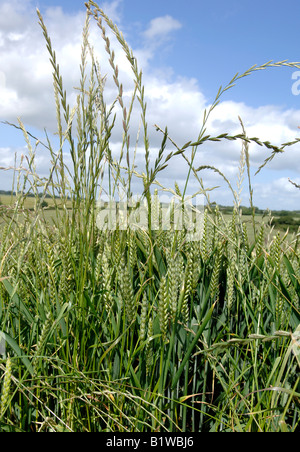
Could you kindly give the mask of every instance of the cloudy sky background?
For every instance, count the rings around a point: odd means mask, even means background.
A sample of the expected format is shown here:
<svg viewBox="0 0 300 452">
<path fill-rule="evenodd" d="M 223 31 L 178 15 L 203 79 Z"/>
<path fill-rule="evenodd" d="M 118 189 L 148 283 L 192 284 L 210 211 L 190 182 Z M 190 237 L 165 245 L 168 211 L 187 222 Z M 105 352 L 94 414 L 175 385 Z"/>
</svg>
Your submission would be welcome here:
<svg viewBox="0 0 300 452">
<path fill-rule="evenodd" d="M 208 109 L 217 94 L 220 85 L 225 86 L 237 72 L 242 73 L 255 64 L 260 65 L 270 60 L 300 61 L 299 36 L 300 3 L 296 0 L 276 1 L 197 0 L 154 0 L 142 2 L 138 0 L 113 0 L 98 3 L 124 34 L 143 71 L 152 162 L 162 138 L 153 125 L 157 124 L 163 129 L 167 126 L 171 137 L 180 146 L 191 140 L 196 140 L 201 127 L 204 109 Z M 79 85 L 79 69 L 83 27 L 85 19 L 84 1 L 12 0 L 0 0 L 0 120 L 16 123 L 19 116 L 34 136 L 44 139 L 44 127 L 52 134 L 56 129 L 55 107 L 53 93 L 52 71 L 42 32 L 38 24 L 36 6 L 41 11 L 55 50 L 70 103 L 75 105 L 77 92 L 74 88 Z M 214 136 L 226 132 L 233 135 L 242 132 L 238 117 L 242 118 L 248 136 L 270 141 L 276 145 L 291 141 L 300 134 L 300 86 L 300 68 L 270 68 L 240 80 L 235 87 L 224 94 L 219 105 L 213 112 L 206 132 Z M 300 209 L 300 191 L 289 183 L 288 178 L 300 184 L 300 144 L 287 149 L 285 153 L 276 156 L 271 163 L 255 177 L 254 173 L 270 154 L 268 149 L 250 145 L 250 160 L 253 176 L 254 204 L 261 208 L 280 209 Z M 241 143 L 228 141 L 220 143 L 210 143 L 199 147 L 195 166 L 206 165 L 215 166 L 225 174 L 235 188 L 237 180 Z M 15 153 L 19 156 L 27 152 L 22 133 L 11 127 L 0 123 L 0 168 L 14 166 Z M 233 203 L 232 196 L 218 174 L 205 170 L 199 174 L 207 188 L 221 186 L 210 194 L 211 200 L 228 206 Z M 124 89 L 124 100 L 129 103 L 132 86 L 131 69 L 115 39 L 111 37 Z M 175 179 L 183 188 L 188 169 L 181 158 L 176 158 L 159 179 L 167 186 L 173 188 Z M 90 39 L 100 62 L 103 75 L 111 73 L 99 30 L 92 25 Z M 38 146 L 37 169 L 43 177 L 49 170 L 49 156 L 42 148 Z M 11 189 L 13 171 L 1 171 L 0 189 Z M 118 153 L 122 139 L 122 127 L 116 127 L 111 144 L 113 151 Z M 133 115 L 131 143 L 133 152 L 140 118 L 138 113 Z M 108 76 L 106 88 L 108 101 L 112 101 L 117 94 L 113 82 Z M 241 199 L 244 205 L 250 204 L 246 177 Z M 189 194 L 194 193 L 199 187 L 194 179 L 190 179 Z M 137 162 L 142 159 L 142 137 L 139 144 Z"/>
</svg>

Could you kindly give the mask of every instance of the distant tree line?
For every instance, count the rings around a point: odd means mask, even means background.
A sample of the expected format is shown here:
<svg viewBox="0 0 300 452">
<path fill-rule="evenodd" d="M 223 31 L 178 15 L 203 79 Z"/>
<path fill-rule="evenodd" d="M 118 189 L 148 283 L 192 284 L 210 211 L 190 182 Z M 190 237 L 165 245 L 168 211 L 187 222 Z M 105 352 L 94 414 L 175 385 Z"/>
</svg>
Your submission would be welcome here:
<svg viewBox="0 0 300 452">
<path fill-rule="evenodd" d="M 300 226 L 300 218 L 295 219 L 289 212 L 289 215 L 285 215 L 277 217 L 272 219 L 272 223 L 271 223 L 276 229 L 285 230 L 289 229 L 290 232 L 297 232 Z"/>
<path fill-rule="evenodd" d="M 17 193 L 14 191 L 12 191 L 0 190 L 0 196 L 3 195 L 12 196 L 10 195 L 16 196 Z M 33 193 L 26 193 L 26 196 L 30 198 L 34 198 L 35 196 L 35 194 Z M 46 193 L 45 198 L 51 199 L 52 197 L 53 199 L 53 195 L 47 194 Z M 43 193 L 39 193 L 38 195 L 40 198 L 44 196 L 44 194 Z M 54 196 L 54 198 L 58 199 L 61 197 L 57 196 Z M 25 193 L 24 194 L 25 196 Z"/>
<path fill-rule="evenodd" d="M 255 206 L 252 208 L 253 207 L 241 206 L 240 207 L 243 215 L 252 215 L 253 213 L 253 209 L 256 215 L 267 215 L 270 211 L 271 210 L 261 209 Z M 272 210 L 271 212 L 273 216 L 280 217 L 286 217 L 290 216 L 291 218 L 299 216 L 300 218 L 300 210 L 289 211 L 287 210 Z M 234 206 L 228 206 L 218 205 L 220 211 L 224 214 L 232 214 Z M 212 203 L 211 206 L 217 205 L 216 203 Z"/>
</svg>

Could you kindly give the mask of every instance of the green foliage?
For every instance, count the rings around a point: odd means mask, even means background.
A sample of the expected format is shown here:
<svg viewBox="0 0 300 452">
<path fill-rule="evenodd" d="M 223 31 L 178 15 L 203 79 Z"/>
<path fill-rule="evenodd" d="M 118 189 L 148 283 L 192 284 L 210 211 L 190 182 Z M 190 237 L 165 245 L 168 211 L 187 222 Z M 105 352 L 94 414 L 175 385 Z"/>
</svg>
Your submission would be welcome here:
<svg viewBox="0 0 300 452">
<path fill-rule="evenodd" d="M 282 215 L 277 218 L 272 218 L 272 223 L 276 229 L 279 229 L 284 231 L 288 229 L 289 229 L 290 232 L 297 232 L 300 226 L 300 219 L 296 219 L 290 214 L 288 215 Z"/>
<path fill-rule="evenodd" d="M 187 231 L 153 230 L 130 229 L 98 230 L 96 223 L 97 190 L 99 186 L 114 194 L 121 186 L 130 198 L 133 176 L 142 179 L 145 198 L 151 211 L 150 188 L 154 185 L 161 187 L 157 179 L 174 155 L 183 157 L 190 167 L 187 182 L 192 174 L 209 198 L 198 173 L 208 167 L 195 169 L 193 165 L 196 150 L 207 141 L 240 140 L 243 145 L 239 178 L 239 189 L 246 168 L 251 188 L 247 145 L 251 140 L 272 150 L 272 158 L 286 146 L 279 148 L 256 138 L 250 139 L 243 133 L 233 137 L 226 133 L 214 138 L 205 134 L 207 120 L 223 92 L 232 87 L 237 80 L 255 71 L 281 65 L 297 67 L 296 63 L 278 62 L 253 67 L 241 75 L 237 74 L 224 89 L 220 89 L 210 110 L 204 114 L 203 125 L 197 141 L 180 147 L 174 143 L 165 129 L 158 158 L 152 168 L 150 164 L 145 97 L 141 71 L 122 34 L 97 5 L 89 0 L 83 35 L 80 88 L 75 108 L 69 106 L 53 48 L 42 15 L 38 14 L 52 65 L 60 148 L 54 151 L 48 137 L 45 144 L 53 161 L 48 180 L 41 179 L 34 171 L 35 150 L 21 120 L 17 127 L 23 132 L 30 156 L 30 172 L 18 175 L 14 206 L 3 208 L 2 216 L 5 224 L 0 230 L 0 330 L 6 346 L 0 364 L 0 431 L 44 432 L 163 431 L 173 432 L 256 431 L 299 431 L 300 363 L 300 259 L 298 238 L 278 235 L 270 240 L 272 229 L 266 218 L 256 232 L 255 209 L 250 199 L 254 240 L 249 238 L 240 207 L 239 193 L 233 192 L 235 206 L 229 221 L 219 207 L 208 203 L 204 215 L 202 236 L 191 242 Z M 104 100 L 104 79 L 89 41 L 89 20 L 96 20 L 106 47 L 116 89 L 116 101 L 108 108 Z M 126 107 L 115 57 L 104 24 L 115 34 L 131 65 L 134 81 L 132 98 Z M 141 112 L 145 153 L 145 173 L 139 174 L 133 165 L 129 136 L 130 118 L 136 103 Z M 124 134 L 118 163 L 111 158 L 110 137 L 116 120 L 115 105 L 122 114 Z M 70 151 L 73 168 L 65 166 L 63 149 L 66 143 Z M 46 200 L 53 207 L 54 221 L 48 219 L 43 204 Z M 34 194 L 33 210 L 24 208 L 26 198 Z M 175 150 L 164 157 L 167 140 L 175 146 Z M 182 193 L 176 183 L 173 192 L 184 199 L 187 185 Z M 89 78 L 86 73 L 88 57 L 92 62 Z M 103 187 L 105 170 L 108 176 L 108 187 Z M 190 147 L 192 151 L 190 160 L 184 151 Z M 23 190 L 29 180 L 30 190 Z"/>
</svg>

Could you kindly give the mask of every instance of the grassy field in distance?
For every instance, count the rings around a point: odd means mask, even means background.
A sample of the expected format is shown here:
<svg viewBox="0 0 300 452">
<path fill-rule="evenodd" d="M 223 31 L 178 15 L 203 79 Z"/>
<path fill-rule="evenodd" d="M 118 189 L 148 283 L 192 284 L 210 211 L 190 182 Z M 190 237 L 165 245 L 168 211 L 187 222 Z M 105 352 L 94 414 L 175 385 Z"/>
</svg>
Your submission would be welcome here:
<svg viewBox="0 0 300 452">
<path fill-rule="evenodd" d="M 279 231 L 283 236 L 289 228 L 288 238 L 292 239 L 297 232 L 300 225 L 300 213 L 297 211 L 285 211 L 263 212 L 258 209 L 258 213 L 255 214 L 255 224 L 256 232 L 258 232 L 263 221 L 265 223 L 272 220 L 272 224 L 274 232 L 273 235 Z M 46 220 L 51 219 L 55 217 L 55 209 L 60 207 L 60 200 L 49 197 L 46 196 L 43 207 L 43 215 Z M 250 243 L 254 242 L 254 232 L 252 215 L 249 215 L 247 208 L 242 207 L 242 212 L 246 210 L 247 214 L 242 213 L 241 218 L 242 223 L 245 223 Z M 0 206 L 13 206 L 16 201 L 16 195 L 8 192 L 0 195 Z M 224 222 L 228 225 L 231 221 L 232 217 L 232 207 L 225 207 L 220 206 L 220 212 Z M 35 198 L 32 196 L 26 196 L 23 207 L 26 209 L 33 210 L 35 206 Z M 67 200 L 67 208 L 72 210 L 72 204 L 71 200 Z"/>
</svg>

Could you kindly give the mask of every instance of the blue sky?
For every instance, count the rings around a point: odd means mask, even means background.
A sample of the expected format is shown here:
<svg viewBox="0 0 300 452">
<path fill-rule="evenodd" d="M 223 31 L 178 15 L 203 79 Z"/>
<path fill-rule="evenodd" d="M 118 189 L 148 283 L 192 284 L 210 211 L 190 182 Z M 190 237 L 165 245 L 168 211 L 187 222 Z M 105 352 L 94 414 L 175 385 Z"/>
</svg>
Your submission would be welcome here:
<svg viewBox="0 0 300 452">
<path fill-rule="evenodd" d="M 299 41 L 300 35 L 299 29 L 300 3 L 295 0 L 242 0 L 210 0 L 209 2 L 201 0 L 188 0 L 183 4 L 182 0 L 154 0 L 141 2 L 140 0 L 124 0 L 119 2 L 118 9 L 122 25 L 122 31 L 126 34 L 133 49 L 139 46 L 140 34 L 154 18 L 169 15 L 181 23 L 181 28 L 173 32 L 169 43 L 154 56 L 153 63 L 161 67 L 172 67 L 176 74 L 197 78 L 199 85 L 212 100 L 220 84 L 225 85 L 235 73 L 244 71 L 255 64 L 262 64 L 270 60 L 277 61 L 287 60 L 292 61 L 300 61 Z M 290 83 L 292 69 L 283 68 L 265 71 L 240 82 L 226 97 L 238 101 L 245 101 L 248 105 L 257 106 L 274 103 L 285 106 L 299 108 L 300 100 L 291 94 Z M 39 0 L 37 3 L 42 11 L 48 7 L 61 6 L 65 11 L 76 13 L 80 9 L 84 11 L 84 0 Z M 105 2 L 99 2 L 100 7 Z"/>
<path fill-rule="evenodd" d="M 144 72 L 145 89 L 149 106 L 149 125 L 155 122 L 163 128 L 168 125 L 171 134 L 182 144 L 197 137 L 197 127 L 200 128 L 203 112 L 214 99 L 220 85 L 226 85 L 237 72 L 242 73 L 254 64 L 260 65 L 270 60 L 300 61 L 299 38 L 300 3 L 295 0 L 278 1 L 196 0 L 154 0 L 142 2 L 138 0 L 113 0 L 99 3 L 124 33 Z M 0 79 L 5 80 L 0 87 L 0 120 L 16 121 L 17 116 L 21 116 L 34 133 L 43 135 L 43 127 L 52 129 L 53 119 L 48 112 L 54 107 L 50 100 L 51 80 L 47 75 L 47 54 L 43 52 L 43 37 L 37 26 L 35 6 L 41 10 L 56 48 L 61 56 L 67 87 L 74 87 L 74 68 L 77 39 L 80 35 L 85 13 L 84 1 L 12 0 L 0 0 Z M 300 97 L 295 84 L 300 77 L 292 79 L 295 68 L 270 68 L 240 80 L 234 88 L 226 92 L 212 119 L 210 133 L 240 133 L 238 114 L 243 118 L 248 134 L 279 144 L 293 139 L 299 135 L 300 117 Z M 278 157 L 252 181 L 254 188 L 254 203 L 260 207 L 299 209 L 300 192 L 288 182 L 288 177 L 300 184 L 300 146 L 295 148 Z M 237 144 L 210 145 L 199 154 L 199 163 L 217 166 L 236 185 L 240 151 Z M 13 166 L 12 157 L 15 152 L 25 152 L 22 137 L 13 129 L 0 125 L 0 166 Z M 211 195 L 211 199 L 223 204 L 232 204 L 232 196 L 215 173 L 206 172 L 202 175 L 207 187 L 221 185 Z M 181 170 L 180 163 L 175 161 L 166 175 L 163 183 L 184 182 L 186 173 Z M 250 161 L 254 172 L 269 154 L 261 148 L 250 147 Z M 9 189 L 9 172 L 2 172 L 3 188 Z M 241 203 L 248 205 L 247 185 L 246 180 Z M 46 171 L 46 157 L 40 156 L 41 171 Z M 153 154 L 158 144 L 158 138 L 153 134 Z M 129 76 L 124 67 L 124 79 Z M 116 149 L 118 141 L 115 136 Z"/>
</svg>

